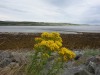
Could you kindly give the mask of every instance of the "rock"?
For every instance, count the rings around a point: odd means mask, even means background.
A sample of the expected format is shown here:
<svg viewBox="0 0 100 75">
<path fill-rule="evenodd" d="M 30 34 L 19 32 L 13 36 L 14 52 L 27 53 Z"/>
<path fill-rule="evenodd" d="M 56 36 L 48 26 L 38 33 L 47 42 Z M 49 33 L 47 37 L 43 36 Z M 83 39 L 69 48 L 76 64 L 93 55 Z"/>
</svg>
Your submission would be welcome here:
<svg viewBox="0 0 100 75">
<path fill-rule="evenodd" d="M 96 75 L 100 75 L 100 55 L 96 56 L 94 56 L 88 59 L 86 63 L 86 69 L 91 73 Z"/>
<path fill-rule="evenodd" d="M 85 53 L 82 51 L 74 51 L 76 55 L 83 55 Z"/>
<path fill-rule="evenodd" d="M 97 56 L 93 56 L 88 59 L 86 63 L 87 66 L 90 62 L 90 61 L 95 63 L 100 64 L 100 56 L 99 55 Z"/>
<path fill-rule="evenodd" d="M 8 66 L 8 67 L 13 68 L 19 67 L 19 63 L 11 62 Z"/>
<path fill-rule="evenodd" d="M 96 68 L 95 73 L 95 75 L 100 75 L 100 65 Z"/>
<path fill-rule="evenodd" d="M 66 69 L 65 67 L 63 73 L 59 74 L 62 75 L 73 75 L 79 73 L 84 70 L 84 65 L 79 65 L 81 66 L 73 67 L 75 66 L 71 67 L 69 65 Z"/>
<path fill-rule="evenodd" d="M 11 52 L 7 51 L 4 51 L 0 53 L 0 61 L 1 61 L 6 58 L 11 58 L 12 56 Z"/>
<path fill-rule="evenodd" d="M 88 72 L 89 71 L 84 70 L 82 70 L 78 72 L 73 75 L 93 75 Z"/>
<path fill-rule="evenodd" d="M 80 55 L 75 55 L 77 56 L 73 59 L 75 60 L 79 60 L 82 56 L 82 54 L 78 54 Z"/>
<path fill-rule="evenodd" d="M 75 66 L 69 67 L 72 65 L 69 65 L 73 63 L 69 62 L 69 64 L 67 63 L 69 69 L 66 68 L 65 72 L 64 70 L 64 74 L 59 74 L 62 75 L 100 75 L 100 56 L 92 56 L 94 57 L 90 57 L 87 61 L 86 64 L 81 65 L 74 67 Z"/>
<path fill-rule="evenodd" d="M 5 59 L 0 62 L 0 67 L 3 68 L 10 64 L 11 63 L 11 59 L 9 58 L 3 58 Z"/>
<path fill-rule="evenodd" d="M 21 54 L 13 54 L 12 61 L 13 62 L 15 62 L 21 64 L 26 63 L 27 60 L 25 55 Z"/>
<path fill-rule="evenodd" d="M 91 62 L 87 65 L 87 69 L 90 73 L 95 74 L 95 70 L 97 66 L 96 65 L 95 63 L 90 61 Z"/>
<path fill-rule="evenodd" d="M 0 54 L 4 51 L 0 50 Z"/>
<path fill-rule="evenodd" d="M 86 65 L 87 65 L 91 62 L 89 61 L 94 61 L 95 59 L 95 57 L 93 56 L 89 58 L 88 58 L 85 64 Z"/>
<path fill-rule="evenodd" d="M 76 55 L 76 58 L 75 56 L 74 60 L 78 60 L 83 56 L 84 52 L 82 51 L 74 51 Z"/>
</svg>

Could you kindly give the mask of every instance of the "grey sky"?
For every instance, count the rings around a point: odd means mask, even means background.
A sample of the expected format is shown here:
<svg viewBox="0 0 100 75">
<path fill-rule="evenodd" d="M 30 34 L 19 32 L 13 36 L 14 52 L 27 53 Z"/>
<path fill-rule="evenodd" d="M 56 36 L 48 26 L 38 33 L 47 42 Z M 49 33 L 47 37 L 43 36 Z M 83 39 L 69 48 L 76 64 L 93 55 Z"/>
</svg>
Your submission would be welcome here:
<svg viewBox="0 0 100 75">
<path fill-rule="evenodd" d="M 73 23 L 88 24 L 92 24 L 99 25 L 100 23 L 100 0 L 0 0 L 0 20 L 4 20 L 17 21 L 31 21 L 48 22 L 60 22 Z"/>
</svg>

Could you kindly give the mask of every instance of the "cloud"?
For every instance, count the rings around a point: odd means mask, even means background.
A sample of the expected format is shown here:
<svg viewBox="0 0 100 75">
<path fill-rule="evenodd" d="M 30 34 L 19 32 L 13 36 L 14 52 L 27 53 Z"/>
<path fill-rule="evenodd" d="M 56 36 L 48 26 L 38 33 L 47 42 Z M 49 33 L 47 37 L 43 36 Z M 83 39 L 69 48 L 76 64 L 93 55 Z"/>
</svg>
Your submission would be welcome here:
<svg viewBox="0 0 100 75">
<path fill-rule="evenodd" d="M 90 20 L 89 22 L 88 19 L 92 19 L 90 18 L 94 19 L 94 15 L 96 15 L 100 16 L 100 14 L 98 14 L 99 10 L 99 6 L 97 5 L 100 5 L 100 0 L 79 0 L 81 1 L 77 0 L 72 0 L 74 1 L 71 0 L 69 4 L 70 5 L 64 5 L 64 7 L 62 8 L 65 12 L 64 15 L 65 13 L 67 17 L 68 15 L 68 19 L 70 19 L 70 22 L 75 23 L 81 23 L 85 24 L 86 23 L 91 24 Z M 98 9 L 95 11 L 94 8 Z"/>
<path fill-rule="evenodd" d="M 29 0 L 31 1 L 23 0 L 14 0 L 16 1 L 2 2 L 0 3 L 0 7 L 2 4 L 2 8 L 1 6 L 0 11 L 6 14 L 14 16 L 16 19 L 16 20 L 20 20 L 21 17 L 24 21 L 25 20 L 31 21 L 29 20 L 33 21 L 31 20 L 36 21 L 47 21 L 45 20 L 50 21 L 54 20 L 52 19 L 57 17 L 60 15 L 62 14 L 58 12 L 57 11 L 57 7 L 53 6 L 48 3 L 43 1 L 44 0 Z M 4 0 L 6 1 L 8 0 Z"/>
<path fill-rule="evenodd" d="M 7 15 L 3 14 L 1 15 L 0 13 L 0 20 L 12 19 L 11 18 L 11 17 Z"/>
<path fill-rule="evenodd" d="M 73 23 L 90 24 L 100 24 L 100 9 L 99 11 L 100 7 L 100 0 L 1 0 L 0 3 L 0 15 L 3 15 L 1 16 L 0 16 L 0 20 L 6 20 L 23 21 L 35 21 L 52 22 L 60 22 Z M 1 17 L 3 17 L 4 15 L 4 18 Z"/>
</svg>

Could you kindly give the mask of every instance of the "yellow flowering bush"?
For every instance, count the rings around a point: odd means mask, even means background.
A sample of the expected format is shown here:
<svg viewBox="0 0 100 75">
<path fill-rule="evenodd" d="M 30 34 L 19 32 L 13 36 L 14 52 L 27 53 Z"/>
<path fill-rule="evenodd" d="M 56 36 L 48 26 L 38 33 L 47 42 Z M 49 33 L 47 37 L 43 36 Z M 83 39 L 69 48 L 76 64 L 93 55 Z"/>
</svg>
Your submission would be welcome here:
<svg viewBox="0 0 100 75">
<path fill-rule="evenodd" d="M 33 59 L 31 64 L 29 68 L 29 72 L 27 73 L 31 73 L 29 75 L 33 74 L 36 75 L 40 75 L 44 72 L 41 71 L 45 68 L 45 65 L 49 62 L 47 61 L 53 57 L 54 59 L 53 58 L 52 68 L 48 71 L 46 75 L 54 75 L 54 74 L 56 75 L 59 70 L 60 70 L 61 66 L 63 66 L 63 63 L 68 62 L 68 61 L 73 59 L 75 57 L 75 53 L 68 49 L 64 47 L 63 48 L 62 42 L 62 38 L 61 38 L 59 33 L 57 32 L 50 32 L 52 33 L 47 32 L 43 32 L 41 35 L 41 37 L 35 38 L 36 45 L 35 43 L 34 47 L 35 53 L 33 56 Z M 56 71 L 53 70 L 57 69 L 56 70 Z"/>
<path fill-rule="evenodd" d="M 46 52 L 46 50 L 52 51 L 54 51 L 58 52 L 58 54 L 62 56 L 64 59 L 64 61 L 66 56 L 66 60 L 70 60 L 74 58 L 75 57 L 75 53 L 74 53 L 70 50 L 64 47 L 62 47 L 62 38 L 61 38 L 59 33 L 55 32 L 50 33 L 46 32 L 45 32 L 43 33 L 42 33 L 40 38 L 35 38 L 36 43 L 37 42 L 34 46 L 35 50 L 39 50 L 39 51 Z M 45 50 L 42 51 L 41 48 Z M 49 51 L 47 51 L 47 52 L 48 52 Z"/>
</svg>

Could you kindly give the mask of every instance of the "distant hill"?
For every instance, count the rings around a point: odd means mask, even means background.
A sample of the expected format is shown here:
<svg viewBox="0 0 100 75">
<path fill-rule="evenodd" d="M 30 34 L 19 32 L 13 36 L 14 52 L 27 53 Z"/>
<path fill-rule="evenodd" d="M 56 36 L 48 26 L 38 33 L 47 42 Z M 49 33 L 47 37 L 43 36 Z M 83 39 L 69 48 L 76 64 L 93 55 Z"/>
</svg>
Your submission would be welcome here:
<svg viewBox="0 0 100 75">
<path fill-rule="evenodd" d="M 74 25 L 79 25 L 81 24 L 77 24 L 65 23 L 53 23 L 41 22 L 21 22 L 9 21 L 0 21 L 0 26 L 61 26 Z"/>
</svg>

